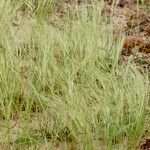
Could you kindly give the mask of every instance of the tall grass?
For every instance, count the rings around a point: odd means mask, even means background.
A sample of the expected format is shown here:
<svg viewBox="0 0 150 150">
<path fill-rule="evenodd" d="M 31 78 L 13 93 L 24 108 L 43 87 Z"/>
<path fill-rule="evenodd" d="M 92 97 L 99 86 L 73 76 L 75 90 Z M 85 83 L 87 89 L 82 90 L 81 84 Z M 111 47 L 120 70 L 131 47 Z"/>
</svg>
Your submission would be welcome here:
<svg viewBox="0 0 150 150">
<path fill-rule="evenodd" d="M 122 65 L 118 64 L 119 59 L 124 39 L 124 35 L 119 32 L 116 38 L 113 33 L 113 25 L 103 21 L 101 14 L 103 3 L 94 2 L 89 8 L 88 4 L 77 6 L 73 9 L 68 9 L 60 20 L 59 27 L 55 27 L 48 18 L 53 15 L 55 3 L 51 1 L 37 1 L 37 7 L 31 10 L 35 4 L 30 1 L 19 1 L 19 3 L 4 0 L 0 0 L 0 5 L 0 69 L 0 101 L 1 131 L 0 142 L 4 149 L 11 145 L 15 148 L 25 145 L 26 148 L 31 148 L 56 149 L 56 147 L 63 149 L 133 149 L 137 146 L 147 127 L 149 122 L 148 117 L 149 83 L 148 74 L 140 72 L 132 61 L 127 62 Z M 52 11 L 45 11 L 50 6 Z"/>
</svg>

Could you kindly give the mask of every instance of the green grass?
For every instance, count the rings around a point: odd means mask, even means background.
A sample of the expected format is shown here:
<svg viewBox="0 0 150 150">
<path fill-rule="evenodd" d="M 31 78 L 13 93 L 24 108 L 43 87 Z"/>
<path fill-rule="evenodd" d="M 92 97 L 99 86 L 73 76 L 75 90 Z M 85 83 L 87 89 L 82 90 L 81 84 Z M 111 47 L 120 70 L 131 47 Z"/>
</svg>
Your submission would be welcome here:
<svg viewBox="0 0 150 150">
<path fill-rule="evenodd" d="M 112 23 L 108 24 L 101 15 L 102 4 L 96 2 L 89 8 L 87 4 L 77 6 L 73 9 L 68 7 L 62 17 L 54 23 L 57 18 L 57 14 L 55 10 L 55 2 L 50 0 L 44 1 L 38 0 L 36 5 L 30 1 L 19 1 L 1 0 L 0 3 L 0 95 L 0 115 L 1 119 L 0 138 L 0 142 L 3 149 L 7 149 L 10 147 L 17 149 L 21 147 L 28 149 L 55 149 L 59 146 L 59 149 L 84 149 L 91 150 L 104 149 L 108 150 L 115 149 L 130 149 L 132 150 L 136 148 L 149 125 L 149 112 L 148 108 L 149 92 L 149 80 L 148 73 L 141 73 L 135 63 L 132 62 L 132 58 L 127 62 L 121 65 L 118 64 L 124 39 L 124 35 L 120 32 L 117 36 L 114 36 Z M 63 3 L 62 7 L 67 7 Z"/>
</svg>

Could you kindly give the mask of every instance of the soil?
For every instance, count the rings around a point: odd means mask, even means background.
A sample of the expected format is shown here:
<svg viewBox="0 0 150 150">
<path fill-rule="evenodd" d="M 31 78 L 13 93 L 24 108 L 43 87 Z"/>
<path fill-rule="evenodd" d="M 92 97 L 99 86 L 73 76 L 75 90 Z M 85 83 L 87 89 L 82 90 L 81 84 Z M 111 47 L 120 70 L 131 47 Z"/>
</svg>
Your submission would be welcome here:
<svg viewBox="0 0 150 150">
<path fill-rule="evenodd" d="M 146 137 L 142 139 L 139 145 L 139 146 L 138 150 L 150 150 L 150 137 Z"/>
<path fill-rule="evenodd" d="M 105 12 L 106 15 L 107 13 L 107 17 L 110 17 L 114 25 L 114 29 L 115 31 L 121 28 L 123 32 L 124 30 L 123 34 L 125 34 L 125 40 L 123 46 L 122 53 L 120 58 L 120 62 L 123 63 L 132 55 L 135 59 L 137 64 L 141 68 L 145 70 L 145 68 L 150 72 L 150 1 L 144 0 L 142 4 L 141 0 L 139 5 L 138 6 L 137 1 L 133 0 L 119 0 L 117 4 L 116 3 L 116 8 L 115 12 L 111 12 L 111 7 L 112 1 L 110 0 L 106 0 L 105 6 L 103 12 Z"/>
<path fill-rule="evenodd" d="M 143 150 L 149 150 L 150 148 L 150 139 L 146 139 L 145 143 L 143 145 L 142 144 L 140 148 Z"/>
<path fill-rule="evenodd" d="M 119 27 L 117 26 L 123 27 L 125 32 L 126 38 L 124 43 L 123 50 L 127 50 L 131 52 L 136 47 L 139 51 L 140 52 L 148 54 L 150 53 L 150 7 L 150 1 L 148 0 L 141 0 L 139 1 L 139 5 L 137 5 L 137 0 L 117 0 L 115 4 L 115 1 L 113 0 L 104 0 L 104 9 L 102 10 L 102 14 L 103 14 L 112 20 L 114 24 L 114 28 L 115 30 Z M 66 3 L 73 5 L 76 4 L 80 5 L 84 3 L 85 3 L 85 1 L 86 0 L 66 0 Z M 63 11 L 64 11 L 60 3 L 58 3 L 56 7 L 57 8 L 56 10 L 59 17 L 62 17 L 63 15 Z M 113 13 L 111 7 L 112 3 L 113 4 L 117 6 L 115 11 Z M 87 0 L 86 3 L 91 4 L 91 0 Z"/>
</svg>

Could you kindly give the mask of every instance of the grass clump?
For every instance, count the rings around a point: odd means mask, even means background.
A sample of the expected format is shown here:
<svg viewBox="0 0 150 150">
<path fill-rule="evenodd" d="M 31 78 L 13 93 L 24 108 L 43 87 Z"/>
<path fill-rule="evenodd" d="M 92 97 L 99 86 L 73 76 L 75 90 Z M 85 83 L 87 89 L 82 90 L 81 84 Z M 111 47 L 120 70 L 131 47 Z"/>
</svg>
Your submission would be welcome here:
<svg viewBox="0 0 150 150">
<path fill-rule="evenodd" d="M 120 150 L 124 146 L 128 149 L 132 149 L 136 147 L 147 128 L 148 124 L 149 79 L 147 73 L 142 73 L 138 70 L 136 65 L 130 61 L 122 65 L 118 63 L 122 48 L 124 37 L 120 32 L 116 38 L 113 33 L 113 26 L 104 22 L 101 13 L 103 3 L 93 2 L 90 6 L 87 4 L 81 5 L 77 5 L 73 11 L 67 11 L 59 21 L 59 27 L 53 26 L 50 21 L 54 11 L 49 12 L 49 7 L 54 8 L 54 1 L 37 1 L 36 11 L 30 12 L 29 6 L 34 6 L 35 2 L 23 1 L 19 1 L 19 3 L 1 0 L 0 4 L 1 12 L 0 23 L 0 85 L 0 114 L 3 127 L 1 129 L 0 143 L 16 147 L 19 143 L 39 148 L 44 145 L 45 149 L 50 147 L 54 149 L 57 147 L 69 149 L 116 149 L 118 146 Z M 26 11 L 22 14 L 23 6 Z M 13 22 L 17 23 L 14 27 Z"/>
</svg>

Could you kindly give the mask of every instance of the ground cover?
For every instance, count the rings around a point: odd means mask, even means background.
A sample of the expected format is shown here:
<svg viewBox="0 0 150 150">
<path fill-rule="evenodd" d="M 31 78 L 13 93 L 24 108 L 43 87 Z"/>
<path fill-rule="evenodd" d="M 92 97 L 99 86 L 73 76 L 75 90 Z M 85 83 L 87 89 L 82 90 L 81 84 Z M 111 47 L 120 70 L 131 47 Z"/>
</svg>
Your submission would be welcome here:
<svg viewBox="0 0 150 150">
<path fill-rule="evenodd" d="M 129 0 L 107 1 L 77 1 L 71 0 L 65 1 L 43 0 L 1 0 L 0 3 L 0 100 L 0 143 L 1 149 L 67 149 L 74 150 L 78 149 L 97 150 L 130 150 L 137 149 L 148 150 L 150 147 L 150 122 L 149 118 L 150 112 L 150 90 L 149 86 L 150 72 L 150 5 L 149 1 L 133 1 Z"/>
</svg>

